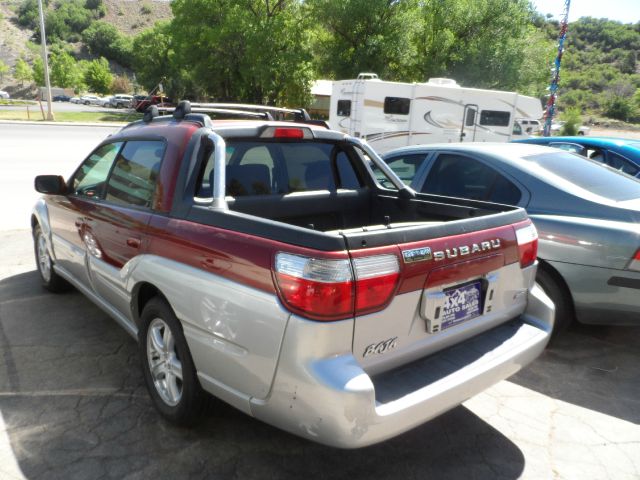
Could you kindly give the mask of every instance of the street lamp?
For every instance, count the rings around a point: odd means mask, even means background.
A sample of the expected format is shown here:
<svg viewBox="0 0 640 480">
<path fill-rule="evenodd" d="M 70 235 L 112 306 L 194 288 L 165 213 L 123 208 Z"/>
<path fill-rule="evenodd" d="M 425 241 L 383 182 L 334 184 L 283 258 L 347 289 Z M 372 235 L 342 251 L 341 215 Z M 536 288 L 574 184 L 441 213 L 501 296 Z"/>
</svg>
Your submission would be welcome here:
<svg viewBox="0 0 640 480">
<path fill-rule="evenodd" d="M 38 0 L 40 23 L 41 40 L 45 82 L 47 91 L 47 99 L 48 103 L 47 118 L 48 121 L 53 121 L 55 120 L 52 107 L 52 96 L 50 83 L 48 62 L 46 44 L 44 13 L 43 9 L 42 0 Z"/>
</svg>

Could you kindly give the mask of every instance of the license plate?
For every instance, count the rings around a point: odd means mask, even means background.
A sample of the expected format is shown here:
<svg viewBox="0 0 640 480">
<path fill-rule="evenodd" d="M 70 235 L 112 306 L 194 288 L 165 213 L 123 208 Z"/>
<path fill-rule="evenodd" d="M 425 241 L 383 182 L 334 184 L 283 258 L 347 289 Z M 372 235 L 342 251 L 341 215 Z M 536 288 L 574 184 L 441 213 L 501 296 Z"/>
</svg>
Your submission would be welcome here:
<svg viewBox="0 0 640 480">
<path fill-rule="evenodd" d="M 473 318 L 481 314 L 482 309 L 481 286 L 481 282 L 478 281 L 460 286 L 448 289 L 444 291 L 446 297 L 442 317 L 441 326 L 441 330 L 448 328 Z"/>
</svg>

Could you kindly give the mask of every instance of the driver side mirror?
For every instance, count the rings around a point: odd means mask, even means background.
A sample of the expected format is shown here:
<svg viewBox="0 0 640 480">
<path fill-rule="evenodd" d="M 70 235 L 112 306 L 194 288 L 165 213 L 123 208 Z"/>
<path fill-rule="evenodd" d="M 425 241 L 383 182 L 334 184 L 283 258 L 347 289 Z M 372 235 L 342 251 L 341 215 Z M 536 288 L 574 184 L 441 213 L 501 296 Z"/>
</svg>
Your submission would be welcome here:
<svg viewBox="0 0 640 480">
<path fill-rule="evenodd" d="M 65 181 L 63 177 L 58 175 L 40 175 L 35 177 L 34 185 L 36 190 L 37 191 L 44 194 L 60 195 L 66 193 L 67 189 Z"/>
</svg>

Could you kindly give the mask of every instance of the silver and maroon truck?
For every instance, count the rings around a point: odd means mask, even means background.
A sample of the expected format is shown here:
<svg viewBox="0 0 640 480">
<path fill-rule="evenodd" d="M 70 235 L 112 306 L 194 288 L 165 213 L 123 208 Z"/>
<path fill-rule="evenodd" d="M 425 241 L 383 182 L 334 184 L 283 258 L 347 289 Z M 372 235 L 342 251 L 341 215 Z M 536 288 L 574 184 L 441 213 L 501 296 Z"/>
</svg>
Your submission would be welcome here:
<svg viewBox="0 0 640 480">
<path fill-rule="evenodd" d="M 60 176 L 36 176 L 36 189 L 44 194 L 33 211 L 32 222 L 37 264 L 44 286 L 55 292 L 71 284 L 108 313 L 139 342 L 141 362 L 150 396 L 162 415 L 179 424 L 193 424 L 202 410 L 208 392 L 250 415 L 305 438 L 337 447 L 355 448 L 383 441 L 429 420 L 519 370 L 543 352 L 553 326 L 554 305 L 535 284 L 537 234 L 523 208 L 415 193 L 362 141 L 310 123 L 263 120 L 214 121 L 183 101 L 170 116 L 157 116 L 154 110 L 101 143 L 66 181 Z M 372 165 L 387 176 L 382 181 L 373 174 Z"/>
</svg>

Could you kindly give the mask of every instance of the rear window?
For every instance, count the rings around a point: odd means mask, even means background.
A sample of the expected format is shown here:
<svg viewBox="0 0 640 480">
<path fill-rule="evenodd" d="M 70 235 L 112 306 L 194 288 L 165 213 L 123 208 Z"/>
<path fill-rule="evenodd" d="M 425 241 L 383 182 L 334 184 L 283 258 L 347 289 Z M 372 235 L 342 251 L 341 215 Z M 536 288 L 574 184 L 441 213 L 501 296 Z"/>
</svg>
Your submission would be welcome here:
<svg viewBox="0 0 640 480">
<path fill-rule="evenodd" d="M 640 198 L 640 181 L 620 172 L 604 166 L 596 162 L 578 155 L 565 152 L 555 152 L 536 155 L 522 157 L 533 166 L 538 166 L 553 175 L 542 175 L 545 180 L 561 189 L 566 190 L 566 181 L 573 183 L 580 188 L 599 196 L 616 202 Z"/>
<path fill-rule="evenodd" d="M 362 182 L 347 153 L 334 144 L 315 142 L 269 142 L 233 141 L 227 142 L 226 194 L 233 197 L 263 195 L 278 195 L 298 192 L 361 188 Z M 211 188 L 215 174 L 213 166 L 214 158 L 211 154 L 204 169 L 197 196 L 204 198 L 212 196 Z"/>
</svg>

